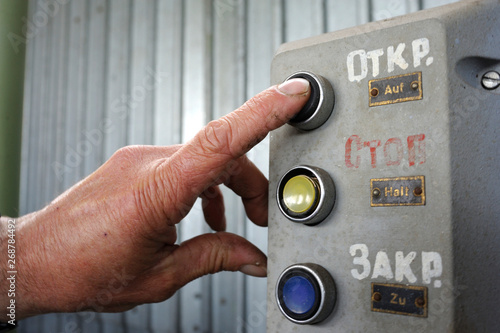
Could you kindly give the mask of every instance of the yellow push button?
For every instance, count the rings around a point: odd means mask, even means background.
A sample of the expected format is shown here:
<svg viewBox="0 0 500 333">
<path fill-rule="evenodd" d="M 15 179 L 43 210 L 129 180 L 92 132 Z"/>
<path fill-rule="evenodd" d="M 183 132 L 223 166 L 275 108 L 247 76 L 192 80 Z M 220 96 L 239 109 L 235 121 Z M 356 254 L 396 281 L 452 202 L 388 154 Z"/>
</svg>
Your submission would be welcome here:
<svg viewBox="0 0 500 333">
<path fill-rule="evenodd" d="M 302 214 L 308 212 L 310 209 L 315 207 L 318 197 L 318 187 L 314 180 L 307 176 L 303 175 L 299 175 L 293 177 L 287 181 L 283 189 L 283 202 L 290 211 L 296 214 Z"/>
<path fill-rule="evenodd" d="M 336 192 L 334 183 L 328 172 L 320 168 L 306 165 L 298 165 L 288 170 L 280 179 L 276 188 L 276 198 L 279 209 L 284 216 L 292 222 L 301 223 L 309 226 L 313 226 L 322 222 L 331 212 L 336 200 Z"/>
</svg>

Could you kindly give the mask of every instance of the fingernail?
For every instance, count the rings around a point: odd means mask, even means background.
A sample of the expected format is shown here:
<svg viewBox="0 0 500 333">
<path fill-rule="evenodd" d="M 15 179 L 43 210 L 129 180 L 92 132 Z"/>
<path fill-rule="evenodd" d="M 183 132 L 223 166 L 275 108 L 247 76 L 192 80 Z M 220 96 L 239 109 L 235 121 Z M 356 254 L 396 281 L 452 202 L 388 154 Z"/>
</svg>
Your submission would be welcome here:
<svg viewBox="0 0 500 333">
<path fill-rule="evenodd" d="M 296 78 L 285 81 L 278 86 L 278 90 L 284 94 L 287 95 L 296 95 L 305 94 L 309 89 L 309 81 L 306 80 L 301 78 Z"/>
<path fill-rule="evenodd" d="M 247 275 L 253 276 L 256 277 L 266 277 L 267 275 L 267 268 L 259 263 L 255 263 L 257 264 L 252 264 L 244 265 L 240 267 L 239 271 Z"/>
</svg>

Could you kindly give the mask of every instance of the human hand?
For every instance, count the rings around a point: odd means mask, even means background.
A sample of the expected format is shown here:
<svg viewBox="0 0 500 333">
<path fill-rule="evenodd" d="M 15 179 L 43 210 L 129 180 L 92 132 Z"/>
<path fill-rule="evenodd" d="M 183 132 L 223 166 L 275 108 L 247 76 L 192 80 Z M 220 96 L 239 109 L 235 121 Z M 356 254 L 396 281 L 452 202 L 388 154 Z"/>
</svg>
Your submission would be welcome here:
<svg viewBox="0 0 500 333">
<path fill-rule="evenodd" d="M 224 232 L 225 226 L 223 199 L 218 185 L 224 183 L 242 198 L 248 216 L 256 225 L 267 226 L 267 206 L 268 182 L 259 170 L 245 156 L 246 152 L 265 137 L 270 131 L 283 125 L 305 104 L 309 95 L 309 84 L 304 79 L 294 79 L 268 89 L 248 101 L 240 108 L 224 117 L 210 123 L 185 145 L 165 147 L 145 146 L 131 146 L 119 150 L 95 172 L 60 196 L 42 210 L 20 218 L 17 223 L 18 275 L 17 319 L 48 312 L 71 312 L 85 310 L 104 312 L 124 311 L 142 303 L 158 302 L 167 299 L 188 282 L 201 276 L 223 270 L 239 271 L 256 276 L 266 276 L 266 257 L 260 250 L 242 237 Z M 205 220 L 216 233 L 203 234 L 177 245 L 176 226 L 189 211 L 198 197 L 202 197 Z M 2 236 L 1 249 L 5 246 L 4 232 L 0 229 Z M 98 296 L 107 301 L 96 302 Z"/>
</svg>

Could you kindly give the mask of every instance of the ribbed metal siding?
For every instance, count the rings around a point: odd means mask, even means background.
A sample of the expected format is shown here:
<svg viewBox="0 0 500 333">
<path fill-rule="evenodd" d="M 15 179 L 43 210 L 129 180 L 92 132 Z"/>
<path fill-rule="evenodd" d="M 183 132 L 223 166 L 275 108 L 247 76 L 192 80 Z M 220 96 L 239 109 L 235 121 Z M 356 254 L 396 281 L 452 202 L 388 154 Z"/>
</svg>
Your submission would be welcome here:
<svg viewBox="0 0 500 333">
<path fill-rule="evenodd" d="M 63 191 L 93 171 L 122 146 L 133 144 L 167 145 L 184 142 L 194 135 L 204 124 L 233 110 L 247 99 L 268 86 L 270 64 L 274 51 L 281 43 L 451 2 L 447 0 L 394 1 L 372 0 L 341 1 L 337 0 L 77 0 L 31 0 L 30 5 L 26 77 L 22 160 L 21 215 L 39 209 Z M 225 272 L 193 281 L 167 301 L 160 304 L 144 305 L 122 314 L 54 314 L 30 318 L 20 323 L 20 332 L 265 332 L 266 280 Z M 239 200 L 229 191 L 225 191 L 229 231 L 243 235 L 265 251 L 267 247 L 267 234 L 265 229 L 253 226 L 246 218 Z M 180 241 L 209 230 L 203 220 L 201 209 L 197 204 L 179 228 Z M 268 144 L 266 140 L 249 153 L 250 158 L 267 174 L 268 162 Z"/>
</svg>

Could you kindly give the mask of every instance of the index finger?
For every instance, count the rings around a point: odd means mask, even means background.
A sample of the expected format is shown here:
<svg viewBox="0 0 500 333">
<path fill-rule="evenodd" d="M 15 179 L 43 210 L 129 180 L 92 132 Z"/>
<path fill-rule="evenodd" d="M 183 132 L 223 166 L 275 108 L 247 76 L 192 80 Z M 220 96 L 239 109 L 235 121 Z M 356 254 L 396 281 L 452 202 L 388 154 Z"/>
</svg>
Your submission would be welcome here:
<svg viewBox="0 0 500 333">
<path fill-rule="evenodd" d="M 170 193 L 169 197 L 175 196 L 175 202 L 190 206 L 205 189 L 217 182 L 229 163 L 243 155 L 255 145 L 267 136 L 269 132 L 281 126 L 291 119 L 303 106 L 309 98 L 309 81 L 302 79 L 291 79 L 278 86 L 274 86 L 262 92 L 249 100 L 242 106 L 235 111 L 217 120 L 211 122 L 199 132 L 196 136 L 170 157 L 168 163 L 164 163 L 158 171 L 160 178 L 165 185 L 177 182 L 175 193 Z"/>
</svg>

